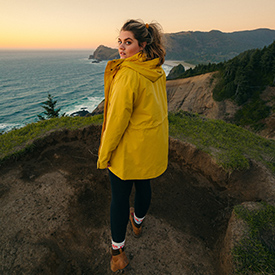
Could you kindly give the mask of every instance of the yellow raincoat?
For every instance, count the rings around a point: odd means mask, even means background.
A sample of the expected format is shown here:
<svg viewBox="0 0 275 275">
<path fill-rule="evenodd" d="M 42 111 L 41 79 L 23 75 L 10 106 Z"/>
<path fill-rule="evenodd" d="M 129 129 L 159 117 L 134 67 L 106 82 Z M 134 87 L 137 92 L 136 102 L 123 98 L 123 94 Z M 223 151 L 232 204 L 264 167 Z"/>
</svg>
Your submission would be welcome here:
<svg viewBox="0 0 275 275">
<path fill-rule="evenodd" d="M 105 97 L 104 120 L 102 128 L 101 140 L 97 165 L 97 169 L 103 169 L 109 167 L 110 171 L 123 180 L 138 179 L 149 179 L 154 178 L 160 175 L 166 170 L 168 161 L 168 120 L 167 107 L 166 84 L 166 77 L 162 68 L 158 66 L 159 58 L 147 61 L 146 62 L 143 56 L 139 53 L 131 57 L 124 59 L 109 61 L 106 68 L 104 77 L 105 85 Z"/>
</svg>

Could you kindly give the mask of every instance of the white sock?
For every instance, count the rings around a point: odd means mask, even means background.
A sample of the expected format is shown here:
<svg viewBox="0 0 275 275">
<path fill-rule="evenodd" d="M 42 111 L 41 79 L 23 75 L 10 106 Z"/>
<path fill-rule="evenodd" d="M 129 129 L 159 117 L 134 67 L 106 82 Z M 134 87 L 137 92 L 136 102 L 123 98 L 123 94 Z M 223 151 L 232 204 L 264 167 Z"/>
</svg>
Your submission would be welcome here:
<svg viewBox="0 0 275 275">
<path fill-rule="evenodd" d="M 117 243 L 112 240 L 112 249 L 117 250 L 124 247 L 125 243 L 125 239 L 123 242 L 119 243 Z"/>
<path fill-rule="evenodd" d="M 136 224 L 141 224 L 145 217 L 141 218 L 136 217 L 135 213 L 134 215 L 134 219 Z"/>
</svg>

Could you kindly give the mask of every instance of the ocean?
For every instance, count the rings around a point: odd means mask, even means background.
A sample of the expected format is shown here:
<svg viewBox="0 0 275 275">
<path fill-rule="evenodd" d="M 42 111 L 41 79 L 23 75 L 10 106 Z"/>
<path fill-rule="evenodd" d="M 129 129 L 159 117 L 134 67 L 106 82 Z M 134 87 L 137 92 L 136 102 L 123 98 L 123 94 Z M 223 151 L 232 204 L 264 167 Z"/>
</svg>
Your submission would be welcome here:
<svg viewBox="0 0 275 275">
<path fill-rule="evenodd" d="M 88 58 L 92 51 L 0 51 L 0 132 L 5 132 L 15 128 L 19 128 L 25 125 L 39 120 L 37 116 L 43 112 L 42 103 L 47 100 L 48 93 L 52 95 L 57 102 L 56 108 L 61 108 L 60 114 L 65 113 L 68 115 L 78 111 L 85 110 L 92 112 L 104 98 L 104 72 L 107 62 L 93 63 Z M 173 66 L 164 64 L 163 67 L 167 75 Z"/>
</svg>

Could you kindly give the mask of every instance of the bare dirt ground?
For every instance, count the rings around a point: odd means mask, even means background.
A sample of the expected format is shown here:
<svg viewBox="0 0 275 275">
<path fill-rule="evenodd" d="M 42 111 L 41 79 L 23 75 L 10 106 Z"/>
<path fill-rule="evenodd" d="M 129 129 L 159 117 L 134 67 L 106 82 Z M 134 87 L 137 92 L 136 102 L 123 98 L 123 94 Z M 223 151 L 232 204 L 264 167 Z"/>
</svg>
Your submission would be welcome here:
<svg viewBox="0 0 275 275">
<path fill-rule="evenodd" d="M 107 171 L 96 169 L 97 152 L 100 135 L 100 126 L 91 126 L 83 130 L 55 132 L 36 143 L 34 151 L 16 160 L 11 161 L 0 167 L 0 245 L 1 249 L 0 260 L 0 274 L 112 274 L 109 267 L 110 253 L 109 207 L 111 194 Z M 225 194 L 225 188 L 220 187 L 188 164 L 184 166 L 178 158 L 186 152 L 170 150 L 168 169 L 162 176 L 152 181 L 152 203 L 144 224 L 143 236 L 139 239 L 133 238 L 129 224 L 126 239 L 126 253 L 130 260 L 130 266 L 123 272 L 127 274 L 225 274 L 220 269 L 220 250 L 233 205 L 240 201 Z"/>
</svg>

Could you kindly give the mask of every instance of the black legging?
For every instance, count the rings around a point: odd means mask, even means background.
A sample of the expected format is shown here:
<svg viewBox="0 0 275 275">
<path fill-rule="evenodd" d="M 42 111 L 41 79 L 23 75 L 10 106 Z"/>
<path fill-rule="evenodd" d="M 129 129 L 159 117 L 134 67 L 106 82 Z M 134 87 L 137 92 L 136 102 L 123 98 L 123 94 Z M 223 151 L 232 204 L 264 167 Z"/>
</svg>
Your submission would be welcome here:
<svg viewBox="0 0 275 275">
<path fill-rule="evenodd" d="M 119 243 L 124 241 L 128 222 L 129 218 L 129 199 L 132 188 L 134 182 L 135 184 L 135 202 L 134 206 L 135 210 L 135 213 L 138 218 L 143 218 L 146 214 L 149 208 L 151 200 L 151 189 L 150 180 L 122 180 L 115 175 L 109 170 L 109 175 L 111 183 L 112 194 L 112 198 L 110 211 L 111 221 L 111 232 L 113 241 Z"/>
</svg>

